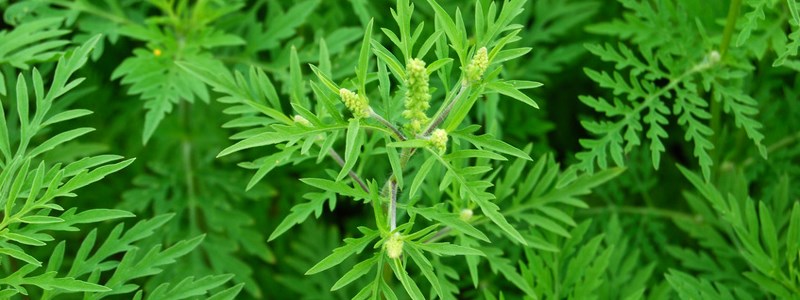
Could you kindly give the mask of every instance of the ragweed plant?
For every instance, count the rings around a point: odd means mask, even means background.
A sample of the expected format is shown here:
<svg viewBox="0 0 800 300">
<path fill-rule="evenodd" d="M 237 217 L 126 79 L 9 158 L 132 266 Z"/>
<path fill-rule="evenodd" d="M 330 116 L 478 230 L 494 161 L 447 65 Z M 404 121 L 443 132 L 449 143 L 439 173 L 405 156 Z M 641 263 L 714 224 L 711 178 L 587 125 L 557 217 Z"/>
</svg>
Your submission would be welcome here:
<svg viewBox="0 0 800 300">
<path fill-rule="evenodd" d="M 539 87 L 537 82 L 504 79 L 502 75 L 502 63 L 525 54 L 529 49 L 510 48 L 522 28 L 511 21 L 521 12 L 524 1 L 507 1 L 501 6 L 491 2 L 487 8 L 478 3 L 475 7 L 474 41 L 469 41 L 460 10 L 453 17 L 434 1 L 428 2 L 434 13 L 434 30 L 426 29 L 423 22 L 412 28 L 413 4 L 401 0 L 392 14 L 398 30 L 383 28 L 382 32 L 391 43 L 385 45 L 373 31 L 373 20 L 367 23 L 354 75 L 337 83 L 321 66 L 309 65 L 318 80 L 309 82 L 315 101 L 308 105 L 294 97 L 290 97 L 291 113 L 269 103 L 277 103 L 276 94 L 262 88 L 273 86 L 269 78 L 261 69 L 251 68 L 248 77 L 236 71 L 232 75 L 223 65 L 208 66 L 186 61 L 179 64 L 225 96 L 219 100 L 233 105 L 229 112 L 243 115 L 240 120 L 258 118 L 259 122 L 235 122 L 252 128 L 235 135 L 240 141 L 222 151 L 220 156 L 276 144 L 276 151 L 252 162 L 257 171 L 250 184 L 262 179 L 277 166 L 328 157 L 340 165 L 338 170 L 329 170 L 325 178 L 302 178 L 302 182 L 322 190 L 303 195 L 310 202 L 298 204 L 269 237 L 274 240 L 315 213 L 319 215 L 327 200 L 332 210 L 339 197 L 351 198 L 371 206 L 375 221 L 359 226 L 360 236 L 345 239 L 345 243 L 308 270 L 307 275 L 323 272 L 370 248 L 374 249 L 330 288 L 337 291 L 374 270 L 375 277 L 362 287 L 355 298 L 395 296 L 383 273 L 392 272 L 413 299 L 422 299 L 433 295 L 452 299 L 456 293 L 453 281 L 459 279 L 439 256 L 463 256 L 469 266 L 473 284 L 478 285 L 477 267 L 483 259 L 526 294 L 535 297 L 536 293 L 501 252 L 481 244 L 500 239 L 516 245 L 539 247 L 551 251 L 558 249 L 538 236 L 539 230 L 565 232 L 553 219 L 571 223 L 559 204 L 583 206 L 574 196 L 588 193 L 591 188 L 615 176 L 620 170 L 611 170 L 591 176 L 579 175 L 573 167 L 553 191 L 547 182 L 534 193 L 548 195 L 537 205 L 522 204 L 523 193 L 504 212 L 496 202 L 512 196 L 514 188 L 511 179 L 494 188 L 491 180 L 496 177 L 498 166 L 510 156 L 520 158 L 509 170 L 512 178 L 520 173 L 529 154 L 488 134 L 479 134 L 481 128 L 470 115 L 473 106 L 486 94 L 498 93 L 536 108 L 537 104 L 520 90 Z M 532 224 L 536 229 L 519 231 L 510 218 Z M 544 167 L 544 158 L 527 184 L 535 184 Z M 559 168 L 552 166 L 543 180 L 554 180 Z M 417 273 L 423 277 L 431 293 L 423 293 Z M 390 171 L 389 176 L 374 172 L 377 164 Z M 437 110 L 428 117 L 427 109 L 436 106 Z M 343 138 L 343 151 L 337 150 Z"/>
</svg>

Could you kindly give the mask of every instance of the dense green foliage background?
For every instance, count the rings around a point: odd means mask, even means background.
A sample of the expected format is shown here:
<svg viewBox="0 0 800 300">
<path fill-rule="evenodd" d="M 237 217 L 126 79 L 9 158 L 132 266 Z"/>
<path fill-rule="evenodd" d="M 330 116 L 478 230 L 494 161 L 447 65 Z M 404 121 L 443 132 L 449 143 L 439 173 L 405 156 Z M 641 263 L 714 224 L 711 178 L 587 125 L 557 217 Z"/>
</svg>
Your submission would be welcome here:
<svg viewBox="0 0 800 300">
<path fill-rule="evenodd" d="M 800 113 L 800 59 L 800 13 L 792 0 L 500 1 L 256 1 L 0 0 L 0 163 L 0 207 L 0 297 L 16 299 L 65 298 L 225 299 L 434 298 L 459 299 L 800 299 Z M 473 103 L 453 109 L 466 115 L 443 122 L 451 139 L 445 156 L 431 149 L 425 134 L 409 134 L 402 111 L 408 85 L 404 70 L 412 56 L 426 61 L 430 72 L 431 118 L 463 88 Z M 404 142 L 374 119 L 349 121 L 352 113 L 340 102 L 339 87 L 368 96 L 373 109 L 409 135 Z M 385 256 L 393 227 L 386 229 L 387 184 L 399 181 L 398 228 L 406 239 L 402 258 Z M 469 80 L 468 66 L 481 46 L 490 49 L 491 64 L 479 80 Z M 370 186 L 365 193 L 348 173 L 347 165 Z M 344 154 L 345 171 L 325 149 Z M 327 126 L 340 131 L 312 131 Z"/>
</svg>

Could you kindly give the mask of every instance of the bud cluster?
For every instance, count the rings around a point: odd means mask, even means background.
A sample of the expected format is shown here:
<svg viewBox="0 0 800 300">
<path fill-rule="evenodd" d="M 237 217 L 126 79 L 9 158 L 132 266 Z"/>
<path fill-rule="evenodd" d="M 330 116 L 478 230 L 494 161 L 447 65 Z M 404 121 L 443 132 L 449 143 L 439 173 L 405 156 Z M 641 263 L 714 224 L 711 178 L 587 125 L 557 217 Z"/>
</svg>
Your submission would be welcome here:
<svg viewBox="0 0 800 300">
<path fill-rule="evenodd" d="M 295 123 L 306 127 L 313 127 L 313 125 L 307 119 L 302 116 L 298 115 L 294 115 L 293 120 Z"/>
<path fill-rule="evenodd" d="M 405 109 L 402 116 L 410 121 L 405 127 L 414 135 L 420 132 L 429 119 L 425 113 L 430 106 L 429 76 L 424 61 L 414 58 L 409 61 L 406 67 L 406 80 Z"/>
<path fill-rule="evenodd" d="M 481 47 L 474 56 L 470 63 L 465 70 L 466 75 L 466 79 L 468 83 L 474 83 L 480 81 L 489 64 L 487 48 L 485 47 Z"/>
<path fill-rule="evenodd" d="M 399 233 L 394 233 L 385 244 L 386 251 L 388 257 L 392 259 L 396 259 L 400 257 L 402 253 L 403 249 L 403 241 Z"/>
<path fill-rule="evenodd" d="M 435 149 L 441 153 L 445 152 L 447 146 L 448 136 L 447 132 L 443 129 L 435 129 L 431 134 L 429 141 L 430 145 Z"/>
<path fill-rule="evenodd" d="M 354 117 L 359 118 L 365 118 L 369 117 L 370 109 L 367 98 L 357 94 L 347 89 L 343 88 L 340 91 L 340 96 L 345 105 L 352 113 Z"/>
</svg>

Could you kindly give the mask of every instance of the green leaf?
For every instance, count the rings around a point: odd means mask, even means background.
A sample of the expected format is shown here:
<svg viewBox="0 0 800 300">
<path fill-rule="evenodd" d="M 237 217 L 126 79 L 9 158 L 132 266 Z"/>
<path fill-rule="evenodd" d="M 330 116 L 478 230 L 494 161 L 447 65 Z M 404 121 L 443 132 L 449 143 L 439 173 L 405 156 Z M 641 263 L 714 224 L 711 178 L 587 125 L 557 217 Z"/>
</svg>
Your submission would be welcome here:
<svg viewBox="0 0 800 300">
<path fill-rule="evenodd" d="M 273 240 L 281 235 L 297 224 L 299 224 L 306 220 L 311 213 L 316 211 L 317 214 L 321 213 L 326 197 L 313 197 L 310 202 L 298 204 L 291 208 L 291 212 L 284 219 L 276 228 L 268 238 L 268 242 Z"/>
<path fill-rule="evenodd" d="M 426 70 L 429 75 L 432 74 L 437 70 L 451 63 L 452 63 L 453 59 L 449 58 L 442 58 L 431 63 L 427 66 Z"/>
<path fill-rule="evenodd" d="M 457 132 L 452 132 L 451 135 L 456 138 L 463 139 L 478 147 L 485 148 L 499 152 L 528 160 L 533 160 L 527 153 L 519 149 L 493 137 L 492 135 L 487 134 L 476 136 L 468 134 L 464 134 Z"/>
<path fill-rule="evenodd" d="M 124 210 L 112 209 L 91 209 L 78 213 L 69 221 L 75 223 L 82 223 L 86 224 L 91 223 L 97 223 L 109 220 L 113 220 L 123 218 L 130 218 L 136 216 L 132 213 Z"/>
<path fill-rule="evenodd" d="M 17 110 L 21 125 L 20 130 L 22 135 L 25 135 L 27 132 L 27 128 L 29 125 L 29 106 L 28 89 L 25 78 L 21 72 L 17 77 L 16 96 L 16 100 Z"/>
<path fill-rule="evenodd" d="M 66 193 L 85 186 L 98 181 L 108 175 L 116 172 L 130 165 L 135 159 L 129 159 L 124 161 L 99 167 L 89 172 L 84 171 L 75 176 L 62 186 L 59 188 L 59 192 Z"/>
<path fill-rule="evenodd" d="M 199 296 L 203 296 L 209 293 L 211 290 L 223 285 L 234 277 L 233 275 L 210 275 L 197 279 L 191 276 L 184 279 L 175 285 L 171 285 L 170 283 L 162 283 L 148 294 L 148 299 L 186 299 Z"/>
<path fill-rule="evenodd" d="M 57 54 L 60 47 L 69 43 L 70 41 L 58 38 L 70 33 L 70 30 L 60 29 L 64 21 L 64 17 L 56 17 L 38 16 L 41 18 L 34 18 L 21 23 L 9 32 L 5 31 L 0 32 L 0 64 L 9 64 L 17 68 L 28 69 L 30 63 L 37 61 L 41 61 L 50 59 Z M 6 21 L 9 21 L 11 10 L 6 13 Z M 5 95 L 5 91 L 0 88 L 0 95 Z"/>
<path fill-rule="evenodd" d="M 421 300 L 425 299 L 422 293 L 419 288 L 416 284 L 409 276 L 407 272 L 399 259 L 395 259 L 388 263 L 393 271 L 395 275 L 401 282 L 406 291 L 412 299 L 417 300 Z"/>
<path fill-rule="evenodd" d="M 34 246 L 42 246 L 46 244 L 40 240 L 30 236 L 26 235 L 9 232 L 7 229 L 0 233 L 0 237 L 23 244 Z"/>
<path fill-rule="evenodd" d="M 25 216 L 21 218 L 18 220 L 22 223 L 37 224 L 50 224 L 64 222 L 64 220 L 60 218 L 56 217 L 46 216 Z"/>
<path fill-rule="evenodd" d="M 29 255 L 22 251 L 10 248 L 0 248 L 0 255 L 4 255 L 12 257 L 25 262 L 31 265 L 39 267 L 43 264 L 34 257 Z"/>
<path fill-rule="evenodd" d="M 339 93 L 340 88 L 326 75 L 318 68 L 316 66 L 309 64 L 309 66 L 318 78 L 332 93 L 337 94 Z"/>
<path fill-rule="evenodd" d="M 369 195 L 361 189 L 351 187 L 343 182 L 337 182 L 329 180 L 317 178 L 304 178 L 299 180 L 303 181 L 302 182 L 320 189 L 333 192 L 340 195 L 350 196 L 356 199 L 367 199 Z"/>
<path fill-rule="evenodd" d="M 287 147 L 287 148 L 279 152 L 263 158 L 260 166 L 256 172 L 246 186 L 245 190 L 249 190 L 253 188 L 260 180 L 276 167 L 282 164 L 287 163 L 292 156 L 299 147 Z"/>
<path fill-rule="evenodd" d="M 461 38 L 462 36 L 461 32 L 457 28 L 456 30 L 456 25 L 450 16 L 436 1 L 432 0 L 428 0 L 428 2 L 435 12 L 436 17 L 441 23 L 444 27 L 444 31 L 448 38 L 452 43 L 459 56 L 463 55 L 461 47 L 464 43 Z"/>
<path fill-rule="evenodd" d="M 298 55 L 296 47 L 292 44 L 290 55 L 290 75 L 291 99 L 291 103 L 305 107 L 309 107 L 308 102 L 304 95 L 304 82 L 302 78 L 302 74 Z"/>
<path fill-rule="evenodd" d="M 349 123 L 346 136 L 345 162 L 337 177 L 337 181 L 342 180 L 352 169 L 354 167 L 360 153 L 361 144 L 358 141 L 359 130 L 360 120 L 356 118 L 352 118 Z"/>
<path fill-rule="evenodd" d="M 307 271 L 304 275 L 310 275 L 318 273 L 340 264 L 347 258 L 362 251 L 371 241 L 378 237 L 379 233 L 376 231 L 368 231 L 363 237 L 355 239 L 351 238 L 344 239 L 345 244 L 344 246 L 334 249 L 333 253 L 323 259 Z"/>
<path fill-rule="evenodd" d="M 402 148 L 423 148 L 429 146 L 430 143 L 428 141 L 420 139 L 412 139 L 408 140 L 402 141 L 397 141 L 391 142 L 387 144 L 387 147 Z"/>
<path fill-rule="evenodd" d="M 387 155 L 389 160 L 391 169 L 392 169 L 392 173 L 395 177 L 399 188 L 402 189 L 404 185 L 403 169 L 401 165 L 399 153 L 398 154 L 397 150 L 391 147 L 386 147 Z"/>
<path fill-rule="evenodd" d="M 379 257 L 380 257 L 380 253 L 376 253 L 374 256 L 355 265 L 354 265 L 352 269 L 346 273 L 338 280 L 336 282 L 331 289 L 331 291 L 335 291 L 344 287 L 368 273 L 377 262 Z"/>
<path fill-rule="evenodd" d="M 429 220 L 433 220 L 441 223 L 457 231 L 484 241 L 487 242 L 491 242 L 487 236 L 484 233 L 477 229 L 469 223 L 461 219 L 458 214 L 454 213 L 446 212 L 444 204 L 440 204 L 433 207 L 418 208 L 414 207 L 406 207 L 409 212 L 418 214 Z"/>
<path fill-rule="evenodd" d="M 410 189 L 409 198 L 412 198 L 416 196 L 417 192 L 432 168 L 436 161 L 435 157 L 431 156 L 424 162 L 417 172 L 415 176 Z"/>
<path fill-rule="evenodd" d="M 444 299 L 444 294 L 439 280 L 433 270 L 433 267 L 428 259 L 417 249 L 415 244 L 409 243 L 407 250 L 405 251 L 411 258 L 420 269 L 425 277 L 430 283 L 432 287 L 436 293 L 440 298 Z"/>
<path fill-rule="evenodd" d="M 375 40 L 371 40 L 371 48 L 374 54 L 389 67 L 390 70 L 398 80 L 406 78 L 405 69 L 404 67 L 394 55 L 378 42 Z"/>
<path fill-rule="evenodd" d="M 485 256 L 484 253 L 476 249 L 464 246 L 454 244 L 446 243 L 421 243 L 416 245 L 420 250 L 426 251 L 436 255 L 442 255 L 449 256 L 462 255 Z"/>
<path fill-rule="evenodd" d="M 769 251 L 770 257 L 777 261 L 778 258 L 778 253 L 779 249 L 778 242 L 778 237 L 773 219 L 769 210 L 767 206 L 763 202 L 759 202 L 758 207 L 759 216 L 761 228 L 762 239 L 764 243 Z"/>
<path fill-rule="evenodd" d="M 54 136 L 41 144 L 29 152 L 28 157 L 35 157 L 45 152 L 49 151 L 62 144 L 66 142 L 71 141 L 79 137 L 95 130 L 96 129 L 90 128 L 79 128 L 60 133 Z"/>
<path fill-rule="evenodd" d="M 26 281 L 31 284 L 38 286 L 45 290 L 58 289 L 73 292 L 107 292 L 112 290 L 107 287 L 93 283 L 79 280 L 72 278 L 56 278 L 56 272 L 49 272 L 38 276 L 26 278 Z"/>
<path fill-rule="evenodd" d="M 73 119 L 92 114 L 92 111 L 83 109 L 75 109 L 71 110 L 68 110 L 57 114 L 51 117 L 44 122 L 41 126 L 44 127 L 57 123 Z"/>
<path fill-rule="evenodd" d="M 373 19 L 370 19 L 365 29 L 361 48 L 358 60 L 357 73 L 359 87 L 358 91 L 362 96 L 367 94 L 366 88 L 367 74 L 369 67 L 369 60 L 370 46 L 373 24 Z"/>
<path fill-rule="evenodd" d="M 5 158 L 4 162 L 5 161 L 9 161 L 12 156 L 10 145 L 9 135 L 7 123 L 5 116 L 5 112 L 2 101 L 0 101 L 0 153 L 2 153 Z M 5 87 L 5 81 L 0 74 L 0 86 Z"/>
<path fill-rule="evenodd" d="M 488 218 L 513 239 L 522 244 L 527 246 L 527 243 L 520 233 L 513 227 L 499 211 L 499 207 L 494 203 L 489 200 L 494 198 L 494 195 L 476 190 L 476 187 L 469 182 L 451 165 L 435 152 L 429 149 L 429 152 L 441 162 L 455 177 L 461 185 L 463 191 L 465 191 L 470 200 L 476 203 L 480 206 L 481 210 Z"/>
<path fill-rule="evenodd" d="M 207 300 L 232 300 L 236 299 L 236 298 L 242 289 L 245 285 L 244 283 L 241 283 L 227 289 L 221 291 L 207 298 Z"/>
<path fill-rule="evenodd" d="M 270 145 L 276 144 L 299 138 L 316 135 L 317 134 L 335 130 L 339 130 L 348 127 L 337 125 L 333 126 L 327 127 L 302 128 L 294 127 L 290 130 L 286 130 L 279 132 L 265 132 L 253 135 L 237 143 L 222 150 L 217 157 L 222 157 L 232 153 L 255 147 Z"/>
<path fill-rule="evenodd" d="M 792 210 L 788 228 L 786 234 L 786 248 L 787 246 L 786 254 L 788 258 L 789 264 L 791 264 L 799 258 L 797 254 L 800 249 L 800 202 L 794 202 Z"/>
<path fill-rule="evenodd" d="M 508 82 L 494 81 L 496 82 L 491 82 L 486 85 L 487 89 L 498 92 L 504 95 L 511 97 L 524 103 L 534 108 L 539 108 L 537 103 L 529 97 L 523 93 L 519 91 L 519 88 L 515 87 L 513 82 Z"/>
</svg>

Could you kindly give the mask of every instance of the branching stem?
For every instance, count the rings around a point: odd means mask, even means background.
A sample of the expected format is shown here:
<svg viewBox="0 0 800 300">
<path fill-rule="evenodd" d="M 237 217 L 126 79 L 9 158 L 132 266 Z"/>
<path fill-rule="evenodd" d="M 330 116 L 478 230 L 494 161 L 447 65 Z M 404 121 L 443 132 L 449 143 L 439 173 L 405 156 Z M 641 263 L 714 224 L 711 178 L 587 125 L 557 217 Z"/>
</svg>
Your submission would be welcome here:
<svg viewBox="0 0 800 300">
<path fill-rule="evenodd" d="M 429 136 L 449 115 L 455 105 L 463 96 L 468 88 L 468 84 L 461 84 L 459 91 L 456 95 L 437 115 L 422 134 L 422 136 Z M 389 187 L 390 199 L 390 205 L 388 215 L 390 222 L 390 230 L 394 230 L 396 226 L 397 187 L 396 174 L 393 173 L 384 185 L 384 190 Z M 417 148 L 403 148 L 401 155 L 401 170 L 405 169 L 406 164 L 415 153 Z M 430 242 L 433 240 L 437 240 L 445 236 L 450 229 L 448 226 L 442 229 L 433 237 L 426 242 Z M 379 122 L 386 124 L 391 130 L 396 131 L 389 122 L 382 118 L 376 118 Z M 397 136 L 402 140 L 406 139 L 401 133 Z M 380 116 L 371 111 L 371 117 Z"/>
<path fill-rule="evenodd" d="M 396 127 L 390 122 L 378 114 L 376 113 L 370 107 L 369 115 L 370 117 L 375 119 L 381 123 L 395 134 L 399 140 L 403 141 L 407 140 L 406 136 Z"/>
<path fill-rule="evenodd" d="M 455 105 L 463 96 L 468 87 L 466 84 L 462 84 L 460 89 L 458 93 L 450 103 L 448 103 L 446 107 L 442 110 L 430 124 L 423 133 L 423 136 L 429 136 L 433 130 L 435 130 L 448 116 L 452 109 Z"/>
<path fill-rule="evenodd" d="M 349 177 L 355 181 L 365 192 L 369 193 L 369 189 L 368 187 L 362 179 L 356 173 L 351 170 L 348 173 Z M 341 166 L 339 167 L 344 167 L 345 162 L 341 156 L 334 150 L 330 149 L 328 154 Z"/>
</svg>

